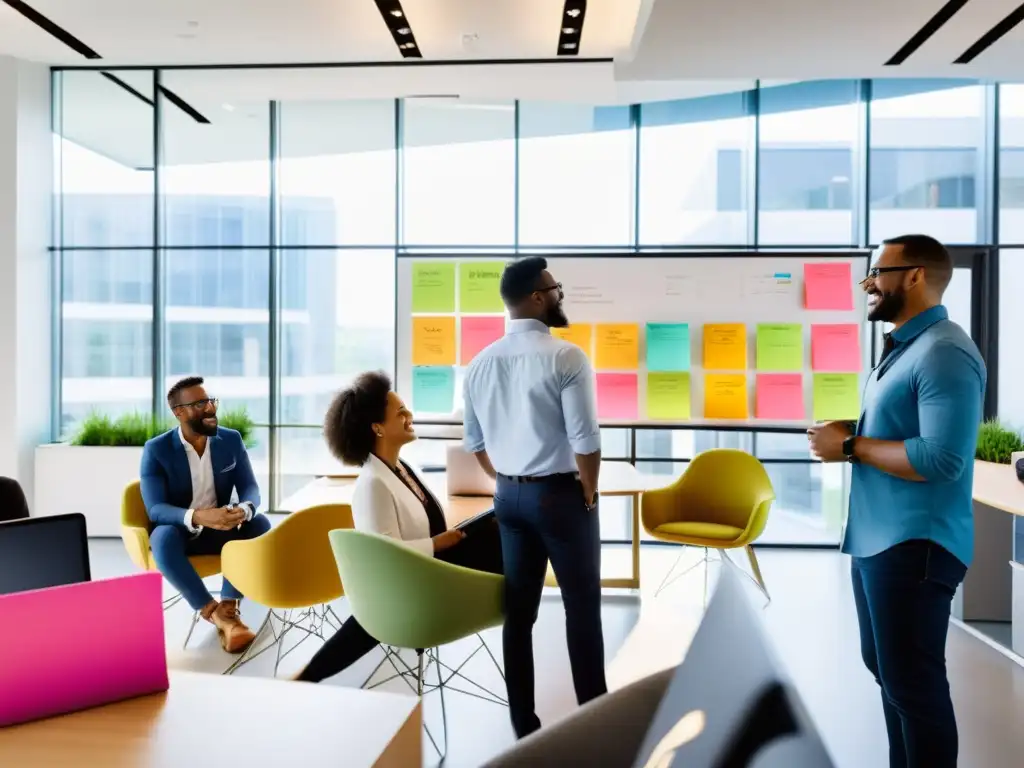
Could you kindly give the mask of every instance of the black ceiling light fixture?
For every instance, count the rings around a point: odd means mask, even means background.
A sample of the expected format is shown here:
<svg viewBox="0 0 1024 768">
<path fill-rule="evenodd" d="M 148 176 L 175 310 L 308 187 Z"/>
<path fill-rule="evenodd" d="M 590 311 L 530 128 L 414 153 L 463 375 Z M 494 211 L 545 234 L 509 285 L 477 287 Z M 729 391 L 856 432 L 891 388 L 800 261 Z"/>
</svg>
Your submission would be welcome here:
<svg viewBox="0 0 1024 768">
<path fill-rule="evenodd" d="M 422 54 L 400 0 L 375 0 L 377 7 L 395 42 L 403 58 L 422 58 Z"/>
<path fill-rule="evenodd" d="M 983 35 L 971 46 L 955 60 L 953 64 L 968 64 L 1012 30 L 1024 20 L 1024 3 L 1012 11 Z"/>
<path fill-rule="evenodd" d="M 557 56 L 577 56 L 579 52 L 587 4 L 586 0 L 565 0 L 562 14 L 559 21 L 560 27 L 557 52 Z"/>
<path fill-rule="evenodd" d="M 38 11 L 21 0 L 0 0 L 44 31 L 87 59 L 98 59 L 102 58 L 96 51 Z"/>
</svg>

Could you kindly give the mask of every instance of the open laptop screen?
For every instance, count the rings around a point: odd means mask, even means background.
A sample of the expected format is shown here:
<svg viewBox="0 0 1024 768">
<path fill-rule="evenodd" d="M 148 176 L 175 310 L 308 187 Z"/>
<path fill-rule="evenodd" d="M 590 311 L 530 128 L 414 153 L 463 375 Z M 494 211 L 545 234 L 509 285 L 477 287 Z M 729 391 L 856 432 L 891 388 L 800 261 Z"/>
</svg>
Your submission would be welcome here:
<svg viewBox="0 0 1024 768">
<path fill-rule="evenodd" d="M 0 523 L 0 595 L 90 581 L 91 577 L 85 519 L 83 514 L 74 514 L 38 517 Z"/>
</svg>

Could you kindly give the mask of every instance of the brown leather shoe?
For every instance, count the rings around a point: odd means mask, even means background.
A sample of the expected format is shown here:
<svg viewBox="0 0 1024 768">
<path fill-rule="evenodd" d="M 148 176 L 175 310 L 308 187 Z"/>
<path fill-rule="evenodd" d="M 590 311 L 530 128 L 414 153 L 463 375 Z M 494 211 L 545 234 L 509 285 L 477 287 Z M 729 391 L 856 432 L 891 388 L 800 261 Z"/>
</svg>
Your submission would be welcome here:
<svg viewBox="0 0 1024 768">
<path fill-rule="evenodd" d="M 233 654 L 241 653 L 253 642 L 256 636 L 241 620 L 237 600 L 223 600 L 209 614 L 203 617 L 214 624 L 217 629 L 221 644 L 224 650 Z"/>
</svg>

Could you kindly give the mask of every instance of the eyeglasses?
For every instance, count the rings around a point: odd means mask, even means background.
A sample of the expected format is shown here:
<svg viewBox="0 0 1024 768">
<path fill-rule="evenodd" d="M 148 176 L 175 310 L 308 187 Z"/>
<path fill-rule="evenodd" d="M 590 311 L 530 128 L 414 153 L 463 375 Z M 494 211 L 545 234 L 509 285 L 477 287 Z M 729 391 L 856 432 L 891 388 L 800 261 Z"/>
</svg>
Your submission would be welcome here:
<svg viewBox="0 0 1024 768">
<path fill-rule="evenodd" d="M 177 408 L 194 408 L 204 410 L 211 404 L 216 407 L 219 402 L 219 398 L 206 398 L 187 403 L 182 403 L 174 407 Z"/>
<path fill-rule="evenodd" d="M 535 292 L 543 293 L 556 290 L 560 292 L 562 291 L 562 284 L 559 282 L 552 285 L 537 289 Z"/>
<path fill-rule="evenodd" d="M 873 267 L 868 270 L 868 274 L 860 283 L 862 285 L 869 280 L 877 279 L 880 275 L 886 273 L 907 271 L 915 269 L 924 268 L 919 265 L 896 265 L 898 266 L 878 267 Z"/>
</svg>

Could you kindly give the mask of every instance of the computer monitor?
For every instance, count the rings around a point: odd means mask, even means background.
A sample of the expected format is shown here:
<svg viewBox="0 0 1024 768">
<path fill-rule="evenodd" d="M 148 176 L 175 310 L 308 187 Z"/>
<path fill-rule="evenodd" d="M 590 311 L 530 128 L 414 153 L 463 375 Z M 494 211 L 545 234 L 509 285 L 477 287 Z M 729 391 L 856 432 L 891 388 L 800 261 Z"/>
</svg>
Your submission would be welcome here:
<svg viewBox="0 0 1024 768">
<path fill-rule="evenodd" d="M 79 513 L 36 517 L 0 523 L 0 595 L 90 581 L 91 577 L 85 516 Z"/>
<path fill-rule="evenodd" d="M 637 768 L 830 768 L 834 765 L 795 690 L 768 645 L 759 620 L 738 576 L 728 567 L 723 567 L 721 578 L 690 647 L 668 687 L 633 764 Z"/>
</svg>

